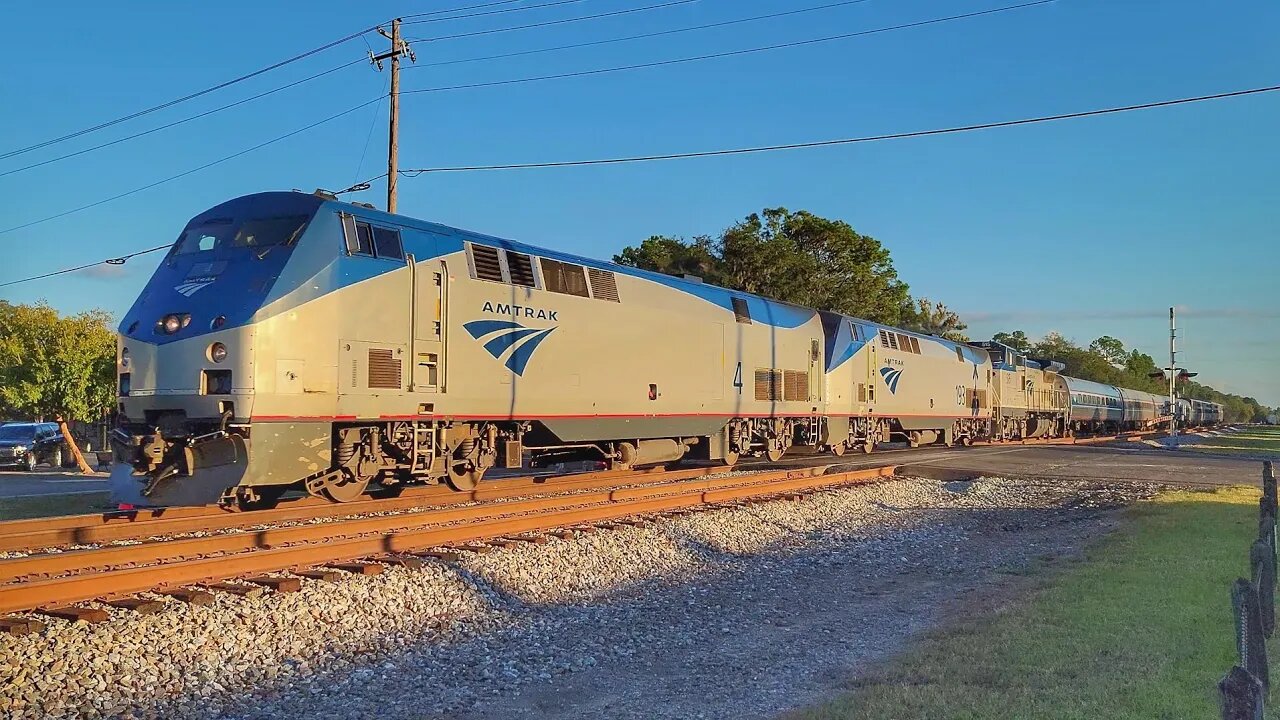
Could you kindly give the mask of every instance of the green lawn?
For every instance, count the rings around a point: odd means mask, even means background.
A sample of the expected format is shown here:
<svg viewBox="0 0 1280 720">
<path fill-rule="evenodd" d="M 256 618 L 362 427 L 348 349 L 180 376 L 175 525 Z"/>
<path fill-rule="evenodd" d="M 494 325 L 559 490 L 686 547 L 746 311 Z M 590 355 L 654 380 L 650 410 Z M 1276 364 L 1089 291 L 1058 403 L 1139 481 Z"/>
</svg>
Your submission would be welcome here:
<svg viewBox="0 0 1280 720">
<path fill-rule="evenodd" d="M 1229 586 L 1236 577 L 1248 575 L 1248 549 L 1257 532 L 1257 489 L 1231 489 L 1214 492 L 1174 492 L 1132 508 L 1125 526 L 1086 555 L 1086 560 L 1043 572 L 1026 598 L 997 613 L 929 634 L 895 662 L 852 685 L 852 692 L 828 704 L 793 714 L 791 720 L 831 720 L 851 718 L 930 718 L 1173 719 L 1218 717 L 1216 683 L 1236 660 Z"/>
<path fill-rule="evenodd" d="M 1197 438 L 1195 442 L 1182 445 L 1180 449 L 1192 451 L 1265 457 L 1275 456 L 1280 459 L 1280 429 L 1262 428 L 1251 428 L 1242 432 Z"/>
<path fill-rule="evenodd" d="M 75 514 L 92 513 L 102 511 L 108 500 L 108 492 L 67 495 L 54 495 L 18 498 L 0 498 L 0 520 L 7 520 Z"/>
</svg>

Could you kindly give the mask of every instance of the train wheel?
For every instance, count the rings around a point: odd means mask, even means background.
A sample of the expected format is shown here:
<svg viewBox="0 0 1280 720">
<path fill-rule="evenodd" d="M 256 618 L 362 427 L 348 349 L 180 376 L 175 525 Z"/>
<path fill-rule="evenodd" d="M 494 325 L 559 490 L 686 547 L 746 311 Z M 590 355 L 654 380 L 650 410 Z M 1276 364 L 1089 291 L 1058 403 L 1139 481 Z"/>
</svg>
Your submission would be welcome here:
<svg viewBox="0 0 1280 720">
<path fill-rule="evenodd" d="M 871 454 L 875 448 L 875 443 L 872 439 L 868 439 L 861 445 L 861 449 L 864 454 Z"/>
<path fill-rule="evenodd" d="M 965 435 L 960 438 L 960 444 L 964 447 L 971 447 L 973 442 L 973 437 Z"/>
<path fill-rule="evenodd" d="M 324 483 L 320 491 L 323 496 L 334 502 L 351 502 L 362 498 L 369 483 L 369 477 L 360 477 L 344 469 L 325 478 Z"/>
<path fill-rule="evenodd" d="M 728 451 L 721 460 L 722 464 L 729 467 L 736 465 L 740 458 L 740 453 L 736 451 Z"/>
<path fill-rule="evenodd" d="M 912 431 L 908 436 L 908 443 L 909 447 L 914 448 L 918 448 L 920 445 L 920 433 L 917 431 Z"/>
<path fill-rule="evenodd" d="M 449 471 L 446 481 L 454 490 L 467 491 L 474 489 L 479 483 L 484 473 L 483 469 L 476 470 L 470 462 L 455 462 L 450 464 Z"/>
<path fill-rule="evenodd" d="M 847 442 L 842 441 L 831 446 L 830 447 L 831 453 L 838 458 L 846 454 L 847 448 Z"/>
<path fill-rule="evenodd" d="M 780 446 L 778 447 L 770 447 L 766 452 L 766 458 L 771 462 L 776 462 L 781 459 L 785 453 L 785 448 Z"/>
</svg>

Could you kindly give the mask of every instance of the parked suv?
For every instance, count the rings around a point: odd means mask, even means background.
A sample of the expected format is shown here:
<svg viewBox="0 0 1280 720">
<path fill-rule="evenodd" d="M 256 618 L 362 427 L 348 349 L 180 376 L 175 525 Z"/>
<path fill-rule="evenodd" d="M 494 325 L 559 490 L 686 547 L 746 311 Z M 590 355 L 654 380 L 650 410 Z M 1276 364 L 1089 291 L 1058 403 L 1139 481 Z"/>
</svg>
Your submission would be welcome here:
<svg viewBox="0 0 1280 720">
<path fill-rule="evenodd" d="M 7 423 L 0 426 L 0 466 L 16 466 L 24 470 L 32 470 L 36 464 L 43 462 L 55 468 L 63 467 L 64 449 L 64 438 L 57 423 L 28 423 Z"/>
</svg>

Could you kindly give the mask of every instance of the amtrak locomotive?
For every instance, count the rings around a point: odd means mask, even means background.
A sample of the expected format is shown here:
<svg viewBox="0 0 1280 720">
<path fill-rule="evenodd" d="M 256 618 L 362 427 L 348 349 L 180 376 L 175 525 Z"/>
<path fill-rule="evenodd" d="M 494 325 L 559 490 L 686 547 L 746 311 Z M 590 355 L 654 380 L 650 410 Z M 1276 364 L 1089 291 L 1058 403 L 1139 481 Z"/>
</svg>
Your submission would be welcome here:
<svg viewBox="0 0 1280 720">
<path fill-rule="evenodd" d="M 744 455 L 777 459 L 795 443 L 840 453 L 891 440 L 949 444 L 983 438 L 1054 437 L 1075 431 L 1150 426 L 1168 410 L 1140 394 L 1065 378 L 1060 364 L 1029 359 L 998 343 L 964 344 L 678 278 L 578 257 L 337 201 L 332 195 L 271 192 L 231 199 L 192 218 L 121 323 L 118 354 L 120 426 L 114 436 L 113 494 L 122 503 L 167 505 L 217 502 L 242 508 L 266 507 L 291 487 L 339 502 L 358 498 L 372 485 L 443 481 L 458 489 L 473 488 L 489 468 L 590 456 L 623 468 L 693 458 L 733 464 Z M 1186 416 L 1208 425 L 1221 409 L 1187 407 Z"/>
</svg>

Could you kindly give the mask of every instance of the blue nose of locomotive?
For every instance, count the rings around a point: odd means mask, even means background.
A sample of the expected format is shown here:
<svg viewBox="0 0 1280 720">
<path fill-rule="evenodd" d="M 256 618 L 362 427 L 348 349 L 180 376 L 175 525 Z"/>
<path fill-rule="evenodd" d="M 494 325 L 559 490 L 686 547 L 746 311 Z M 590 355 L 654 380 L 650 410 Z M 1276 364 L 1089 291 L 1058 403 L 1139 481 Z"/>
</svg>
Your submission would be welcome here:
<svg viewBox="0 0 1280 720">
<path fill-rule="evenodd" d="M 219 205 L 192 218 L 120 325 L 120 333 L 126 338 L 157 346 L 211 332 L 246 325 L 266 300 L 323 200 L 316 196 L 299 193 L 271 192 L 240 197 Z"/>
</svg>

